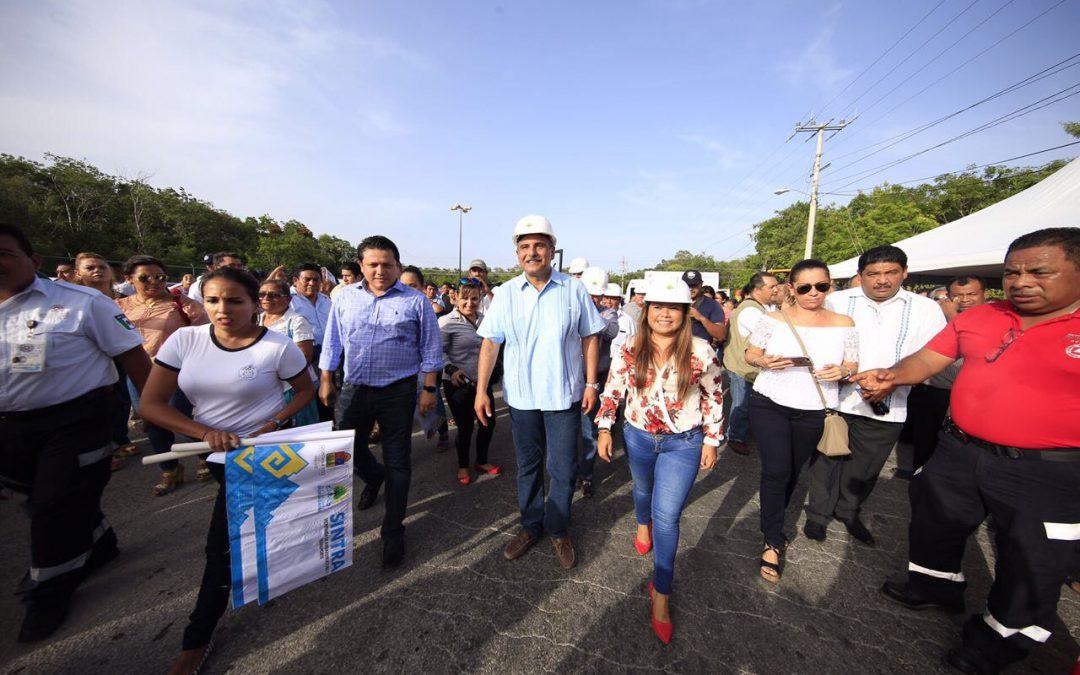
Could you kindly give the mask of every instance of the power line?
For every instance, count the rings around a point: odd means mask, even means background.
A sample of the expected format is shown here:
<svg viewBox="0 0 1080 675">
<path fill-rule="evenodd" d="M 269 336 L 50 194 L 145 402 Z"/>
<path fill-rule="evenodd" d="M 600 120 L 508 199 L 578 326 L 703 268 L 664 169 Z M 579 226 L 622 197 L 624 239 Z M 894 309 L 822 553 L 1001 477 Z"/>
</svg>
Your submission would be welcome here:
<svg viewBox="0 0 1080 675">
<path fill-rule="evenodd" d="M 976 166 L 970 166 L 963 169 L 941 173 L 930 176 L 914 179 L 889 183 L 889 185 L 903 185 L 921 182 L 934 179 L 942 176 L 966 173 L 993 166 L 997 166 L 1008 162 L 1026 158 L 1080 144 L 1080 140 L 1045 149 L 1029 153 Z M 862 188 L 856 188 L 857 191 L 864 192 L 874 189 L 881 186 L 876 185 Z M 1037 168 L 1027 171 L 1020 172 L 1011 175 L 1021 175 L 1042 170 L 1041 168 Z"/>
<path fill-rule="evenodd" d="M 962 63 L 902 101 L 898 103 L 869 123 L 864 122 L 862 126 L 869 126 L 875 124 L 912 100 L 920 96 L 927 91 L 965 67 L 975 61 L 1050 12 L 1066 2 L 1068 0 L 1058 0 L 1058 1 L 1034 17 L 997 40 Z M 838 146 L 851 139 L 851 134 L 837 142 Z"/>
<path fill-rule="evenodd" d="M 947 22 L 932 35 L 912 51 L 870 86 L 849 103 L 848 107 L 853 109 L 854 105 L 863 97 L 875 88 L 905 63 L 918 53 L 928 44 L 977 4 L 980 0 L 972 0 L 967 6 Z M 850 112 L 842 114 L 845 117 L 850 117 Z"/>
<path fill-rule="evenodd" d="M 861 148 L 838 155 L 835 159 L 840 159 L 885 144 L 884 146 L 848 163 L 833 169 L 833 172 L 837 172 L 860 162 L 899 143 L 972 109 L 978 106 L 1074 67 L 1080 64 L 1080 51 L 1073 55 L 975 102 L 946 115 L 898 134 Z"/>
<path fill-rule="evenodd" d="M 970 29 L 952 43 L 939 52 L 929 60 L 902 80 L 895 86 L 887 92 L 878 98 L 867 107 L 860 111 L 860 114 L 864 114 L 889 96 L 894 92 L 928 67 L 936 61 L 942 56 L 1015 1 L 1016 0 L 1006 0 L 1001 6 Z"/>
<path fill-rule="evenodd" d="M 837 182 L 854 178 L 855 180 L 830 190 L 835 192 L 844 189 L 858 181 L 908 161 L 916 157 L 948 144 L 1013 120 L 1072 97 L 1080 93 L 1080 82 L 1033 103 L 1027 105 L 961 134 L 924 149 L 888 163 L 844 177 L 835 179 Z M 1060 95 L 1060 97 L 1053 100 L 1047 100 Z M 1079 89 L 1066 94 L 1074 89 Z"/>
<path fill-rule="evenodd" d="M 853 85 L 897 46 L 920 25 L 939 8 L 944 4 L 946 0 L 941 0 L 927 12 L 913 25 L 890 46 L 883 52 L 871 63 L 867 66 L 839 92 L 819 109 L 818 115 L 841 96 Z M 810 118 L 815 117 L 812 112 Z"/>
</svg>

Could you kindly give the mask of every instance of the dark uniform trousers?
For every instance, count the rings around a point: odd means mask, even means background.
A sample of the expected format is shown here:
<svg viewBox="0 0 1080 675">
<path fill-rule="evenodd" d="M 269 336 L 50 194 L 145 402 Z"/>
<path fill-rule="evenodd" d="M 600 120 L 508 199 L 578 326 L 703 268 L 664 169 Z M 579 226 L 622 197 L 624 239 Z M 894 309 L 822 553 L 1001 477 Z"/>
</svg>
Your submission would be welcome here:
<svg viewBox="0 0 1080 675">
<path fill-rule="evenodd" d="M 109 461 L 115 446 L 112 440 L 115 420 L 121 405 L 113 387 L 108 386 L 64 403 L 31 411 L 0 413 L 0 482 L 17 492 L 27 495 L 26 510 L 30 519 L 31 545 L 31 568 L 19 589 L 26 602 L 65 603 L 88 571 L 116 551 L 116 537 L 101 510 L 101 498 L 111 474 Z"/>
<path fill-rule="evenodd" d="M 815 454 L 809 468 L 810 480 L 807 514 L 809 520 L 826 526 L 834 517 L 844 522 L 849 522 L 858 518 L 863 503 L 873 490 L 881 470 L 899 438 L 903 424 L 872 419 L 864 416 L 844 413 L 843 417 L 848 424 L 850 455 L 837 457 Z"/>
<path fill-rule="evenodd" d="M 993 517 L 996 552 L 995 572 L 984 615 L 970 617 L 963 629 L 964 647 L 976 650 L 999 668 L 1024 657 L 1029 650 L 1048 639 L 1054 623 L 1061 585 L 1080 565 L 1080 463 L 1000 457 L 987 450 L 962 441 L 943 431 L 934 455 L 909 486 L 912 515 L 909 531 L 909 584 L 927 596 L 950 604 L 962 598 L 966 586 L 961 567 L 966 541 L 988 515 Z"/>
<path fill-rule="evenodd" d="M 924 466 L 932 455 L 938 443 L 938 436 L 949 409 L 951 390 L 924 384 L 913 386 L 907 401 L 907 422 L 911 429 L 913 450 L 913 470 Z"/>
</svg>

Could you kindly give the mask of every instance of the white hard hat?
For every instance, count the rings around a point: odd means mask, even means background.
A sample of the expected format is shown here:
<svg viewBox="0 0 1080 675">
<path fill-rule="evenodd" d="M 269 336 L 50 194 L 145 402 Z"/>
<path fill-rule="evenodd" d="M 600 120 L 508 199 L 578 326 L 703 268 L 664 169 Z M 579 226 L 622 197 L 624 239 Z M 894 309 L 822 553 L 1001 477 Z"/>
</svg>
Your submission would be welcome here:
<svg viewBox="0 0 1080 675">
<path fill-rule="evenodd" d="M 691 304 L 692 300 L 689 286 L 680 279 L 659 280 L 654 279 L 650 282 L 645 298 L 645 302 Z"/>
<path fill-rule="evenodd" d="M 570 274 L 581 274 L 590 266 L 588 260 L 582 256 L 571 260 L 568 270 Z"/>
<path fill-rule="evenodd" d="M 597 267 L 588 267 L 583 271 L 581 280 L 590 295 L 600 296 L 604 295 L 608 282 L 608 274 L 603 268 Z"/>
<path fill-rule="evenodd" d="M 603 295 L 610 297 L 622 297 L 622 290 L 619 284 L 614 282 L 610 282 L 606 285 L 606 289 Z"/>
<path fill-rule="evenodd" d="M 539 215 L 527 215 L 517 221 L 514 229 L 513 240 L 515 247 L 520 237 L 533 234 L 545 235 L 550 237 L 553 246 L 556 245 L 556 237 L 552 227 L 547 218 Z"/>
</svg>

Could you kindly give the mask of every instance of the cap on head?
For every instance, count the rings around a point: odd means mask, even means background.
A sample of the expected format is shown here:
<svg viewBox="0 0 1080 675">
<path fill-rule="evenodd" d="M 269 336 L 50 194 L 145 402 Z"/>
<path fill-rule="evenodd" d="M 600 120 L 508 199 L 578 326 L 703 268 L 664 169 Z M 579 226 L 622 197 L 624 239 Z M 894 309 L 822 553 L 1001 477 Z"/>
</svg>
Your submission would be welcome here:
<svg viewBox="0 0 1080 675">
<path fill-rule="evenodd" d="M 695 270 L 687 270 L 682 274 L 681 279 L 688 286 L 699 286 L 703 284 L 702 276 L 700 272 Z"/>
<path fill-rule="evenodd" d="M 521 237 L 529 235 L 543 235 L 548 236 L 551 240 L 552 246 L 555 246 L 557 242 L 553 229 L 547 218 L 539 215 L 527 215 L 517 221 L 514 229 L 513 240 L 515 247 Z"/>
<path fill-rule="evenodd" d="M 589 263 L 585 257 L 579 257 L 571 260 L 568 270 L 570 274 L 582 274 L 586 269 L 590 267 Z"/>
<path fill-rule="evenodd" d="M 475 259 L 470 262 L 468 270 L 474 269 L 478 268 L 486 272 L 490 270 L 489 269 L 485 261 L 481 259 Z"/>
<path fill-rule="evenodd" d="M 689 287 L 682 279 L 654 280 L 649 285 L 645 298 L 645 302 L 664 303 L 691 304 L 692 300 Z"/>
<path fill-rule="evenodd" d="M 603 295 L 607 297 L 622 297 L 622 290 L 619 284 L 613 282 L 609 282 L 606 286 L 606 289 Z"/>
<path fill-rule="evenodd" d="M 597 267 L 588 267 L 582 273 L 581 281 L 590 295 L 599 296 L 604 295 L 608 284 L 608 274 L 603 268 Z"/>
</svg>

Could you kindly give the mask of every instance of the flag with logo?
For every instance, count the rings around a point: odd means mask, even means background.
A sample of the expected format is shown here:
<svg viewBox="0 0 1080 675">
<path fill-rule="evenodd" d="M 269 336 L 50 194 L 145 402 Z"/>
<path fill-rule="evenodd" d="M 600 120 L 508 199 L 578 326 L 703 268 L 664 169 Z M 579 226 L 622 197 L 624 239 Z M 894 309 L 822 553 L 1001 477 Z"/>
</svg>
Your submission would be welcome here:
<svg viewBox="0 0 1080 675">
<path fill-rule="evenodd" d="M 352 561 L 352 471 L 354 435 L 350 432 L 317 433 L 302 427 L 291 432 L 280 432 L 258 438 L 266 444 L 238 448 L 224 455 L 233 585 L 233 606 L 238 607 L 257 599 L 262 604 L 289 591 L 350 566 Z"/>
</svg>

